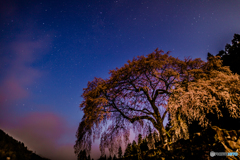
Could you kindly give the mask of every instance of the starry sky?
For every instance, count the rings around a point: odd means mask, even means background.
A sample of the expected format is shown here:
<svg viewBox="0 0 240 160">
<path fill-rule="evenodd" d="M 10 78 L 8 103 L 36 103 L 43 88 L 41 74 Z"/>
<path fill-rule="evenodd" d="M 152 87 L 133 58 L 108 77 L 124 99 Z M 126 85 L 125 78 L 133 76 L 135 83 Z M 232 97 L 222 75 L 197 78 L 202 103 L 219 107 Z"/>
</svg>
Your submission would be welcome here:
<svg viewBox="0 0 240 160">
<path fill-rule="evenodd" d="M 109 78 L 108 71 L 120 67 L 137 56 L 149 54 L 158 48 L 166 52 L 171 51 L 170 55 L 181 59 L 185 57 L 200 58 L 206 61 L 208 51 L 215 55 L 225 47 L 226 43 L 230 43 L 233 38 L 234 33 L 240 34 L 240 0 L 234 0 L 130 0 L 46 0 L 0 0 L 0 128 L 18 140 L 22 141 L 30 149 L 40 155 L 55 160 L 72 160 L 77 159 L 74 154 L 73 146 L 76 140 L 75 135 L 83 114 L 78 107 L 82 100 L 81 95 L 88 81 L 92 81 L 94 77 Z M 92 147 L 92 157 L 96 159 L 100 154 L 98 140 Z"/>
</svg>

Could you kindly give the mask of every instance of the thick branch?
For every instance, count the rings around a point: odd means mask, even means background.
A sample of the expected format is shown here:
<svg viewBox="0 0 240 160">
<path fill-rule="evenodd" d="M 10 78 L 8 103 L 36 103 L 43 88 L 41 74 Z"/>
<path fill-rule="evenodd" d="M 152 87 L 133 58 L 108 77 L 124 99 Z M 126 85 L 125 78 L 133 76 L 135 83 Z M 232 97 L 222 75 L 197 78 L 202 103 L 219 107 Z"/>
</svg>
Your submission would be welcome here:
<svg viewBox="0 0 240 160">
<path fill-rule="evenodd" d="M 153 100 L 154 102 L 159 94 L 164 94 L 165 93 L 169 95 L 172 94 L 166 90 L 162 89 L 157 89 L 154 96 Z M 168 90 L 168 87 L 167 88 Z"/>
<path fill-rule="evenodd" d="M 113 109 L 114 107 L 124 118 L 128 120 L 132 123 L 133 123 L 138 120 L 142 119 L 146 119 L 152 122 L 154 126 L 157 126 L 157 124 L 155 120 L 151 117 L 147 116 L 136 116 L 132 118 L 129 117 L 124 114 L 116 105 L 112 100 Z"/>
<path fill-rule="evenodd" d="M 154 126 L 158 126 L 158 125 L 155 120 L 151 117 L 147 116 L 136 116 L 133 118 L 129 118 L 131 119 L 130 122 L 133 123 L 138 120 L 142 119 L 146 119 L 152 122 Z"/>
<path fill-rule="evenodd" d="M 167 108 L 162 117 L 162 119 L 163 121 L 168 111 L 168 108 Z"/>
<path fill-rule="evenodd" d="M 154 88 L 152 82 L 150 79 L 147 75 L 145 71 L 144 73 L 145 75 L 148 80 L 148 82 L 149 82 L 152 89 L 153 90 L 152 95 L 152 97 L 155 90 L 155 86 Z"/>
<path fill-rule="evenodd" d="M 135 92 L 138 92 L 143 91 L 147 98 L 149 102 L 152 102 L 151 98 L 146 90 L 142 87 L 137 88 L 134 83 L 130 82 L 131 86 L 132 85 L 135 90 Z"/>
<path fill-rule="evenodd" d="M 129 107 L 130 110 L 137 111 L 147 114 L 149 114 L 153 115 L 153 113 L 149 111 L 149 110 L 145 108 L 141 110 L 138 110 L 134 108 Z M 145 109 L 147 112 L 144 112 Z"/>
</svg>

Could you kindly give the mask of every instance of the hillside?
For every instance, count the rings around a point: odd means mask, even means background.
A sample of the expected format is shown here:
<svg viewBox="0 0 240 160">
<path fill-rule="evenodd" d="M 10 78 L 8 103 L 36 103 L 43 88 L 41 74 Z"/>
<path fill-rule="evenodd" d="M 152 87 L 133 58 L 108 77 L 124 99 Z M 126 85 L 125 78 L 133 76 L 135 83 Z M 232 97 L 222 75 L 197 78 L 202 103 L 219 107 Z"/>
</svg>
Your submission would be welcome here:
<svg viewBox="0 0 240 160">
<path fill-rule="evenodd" d="M 10 160 L 50 160 L 42 157 L 38 155 L 27 149 L 28 148 L 24 145 L 25 144 L 16 140 L 12 137 L 7 134 L 2 130 L 0 128 L 0 160 L 6 160 L 8 156 L 9 158 L 10 156 Z"/>
</svg>

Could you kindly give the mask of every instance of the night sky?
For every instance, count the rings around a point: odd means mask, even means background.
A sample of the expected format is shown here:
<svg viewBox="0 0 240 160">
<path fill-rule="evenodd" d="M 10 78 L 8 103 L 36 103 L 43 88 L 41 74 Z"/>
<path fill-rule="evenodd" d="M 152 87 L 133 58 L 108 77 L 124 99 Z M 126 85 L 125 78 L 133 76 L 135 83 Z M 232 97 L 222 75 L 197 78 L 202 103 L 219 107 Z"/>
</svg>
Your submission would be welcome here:
<svg viewBox="0 0 240 160">
<path fill-rule="evenodd" d="M 67 0 L 0 0 L 0 128 L 16 139 L 22 141 L 31 150 L 42 156 L 55 160 L 72 160 L 77 159 L 74 154 L 73 146 L 76 140 L 75 135 L 83 114 L 78 107 L 82 100 L 81 95 L 88 81 L 92 81 L 94 77 L 109 78 L 108 71 L 120 67 L 137 56 L 146 55 L 154 51 L 157 47 L 165 52 L 171 51 L 170 55 L 181 59 L 185 57 L 200 58 L 206 61 L 208 51 L 214 55 L 225 47 L 226 43 L 230 43 L 233 38 L 234 33 L 240 34 L 240 0 L 234 0 L 118 0 L 114 1 L 108 0 Z M 96 159 L 100 154 L 98 142 L 93 145 L 91 156 Z"/>
</svg>

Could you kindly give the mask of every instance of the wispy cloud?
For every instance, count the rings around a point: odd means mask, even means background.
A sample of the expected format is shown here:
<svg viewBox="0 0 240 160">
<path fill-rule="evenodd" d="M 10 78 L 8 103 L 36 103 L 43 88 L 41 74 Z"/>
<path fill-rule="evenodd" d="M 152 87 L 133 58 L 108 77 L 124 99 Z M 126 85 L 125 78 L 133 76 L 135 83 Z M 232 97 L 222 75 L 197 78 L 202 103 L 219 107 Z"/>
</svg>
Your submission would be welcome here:
<svg viewBox="0 0 240 160">
<path fill-rule="evenodd" d="M 5 53 L 1 53 L 1 58 L 0 63 L 5 64 L 1 66 L 2 72 L 1 78 L 2 76 L 0 87 L 0 107 L 6 107 L 10 104 L 7 102 L 11 102 L 25 98 L 26 98 L 30 95 L 28 89 L 38 78 L 42 76 L 43 72 L 38 69 L 31 66 L 36 60 L 42 56 L 47 53 L 48 47 L 46 47 L 50 40 L 50 37 L 44 37 L 40 39 L 36 40 L 32 40 L 30 36 L 24 34 L 28 33 L 25 32 L 17 36 L 15 40 L 4 48 Z"/>
</svg>

